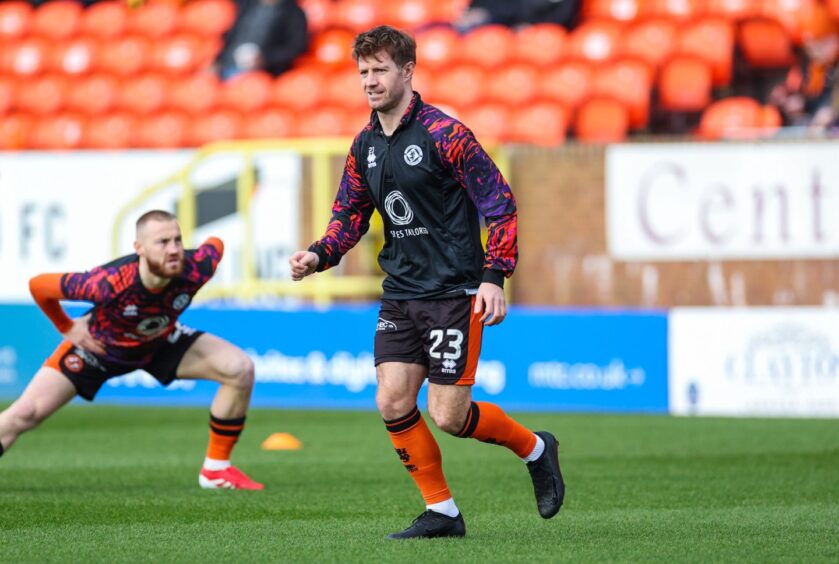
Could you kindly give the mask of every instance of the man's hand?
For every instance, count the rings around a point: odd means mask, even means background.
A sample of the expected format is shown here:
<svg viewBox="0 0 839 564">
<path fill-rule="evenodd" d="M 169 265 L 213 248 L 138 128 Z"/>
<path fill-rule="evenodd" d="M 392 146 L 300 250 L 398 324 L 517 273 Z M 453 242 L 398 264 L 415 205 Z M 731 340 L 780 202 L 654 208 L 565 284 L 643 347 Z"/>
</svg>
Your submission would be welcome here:
<svg viewBox="0 0 839 564">
<path fill-rule="evenodd" d="M 298 251 L 293 254 L 289 260 L 291 268 L 291 278 L 295 281 L 299 281 L 309 275 L 314 273 L 319 263 L 319 258 L 317 254 L 309 251 Z"/>
<path fill-rule="evenodd" d="M 88 322 L 89 323 L 90 314 L 73 319 L 73 325 L 69 330 L 62 334 L 64 338 L 78 347 L 95 354 L 100 355 L 105 354 L 105 349 L 102 343 L 101 343 L 90 335 Z"/>
<path fill-rule="evenodd" d="M 504 293 L 502 288 L 493 283 L 485 282 L 479 286 L 475 301 L 474 314 L 484 313 L 479 320 L 486 326 L 499 325 L 506 316 L 506 306 Z"/>
</svg>

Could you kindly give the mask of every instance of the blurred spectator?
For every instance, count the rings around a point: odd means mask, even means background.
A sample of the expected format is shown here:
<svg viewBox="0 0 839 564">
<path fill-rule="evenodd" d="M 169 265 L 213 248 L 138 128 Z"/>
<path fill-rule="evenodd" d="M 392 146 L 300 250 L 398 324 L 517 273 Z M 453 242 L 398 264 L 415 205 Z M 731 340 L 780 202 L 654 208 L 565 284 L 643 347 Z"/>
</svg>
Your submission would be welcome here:
<svg viewBox="0 0 839 564">
<path fill-rule="evenodd" d="M 498 24 L 512 27 L 536 23 L 557 23 L 569 29 L 574 24 L 579 8 L 580 0 L 472 0 L 467 8 L 459 17 L 455 23 L 455 27 L 462 32 L 467 32 L 472 29 L 483 25 Z"/>
<path fill-rule="evenodd" d="M 836 125 L 839 117 L 839 59 L 839 27 L 830 14 L 823 6 L 819 5 L 802 17 L 802 54 L 799 62 L 790 69 L 785 82 L 774 87 L 770 93 L 768 102 L 778 107 L 784 118 L 786 126 L 806 126 L 817 130 Z"/>
<path fill-rule="evenodd" d="M 308 49 L 307 19 L 304 12 L 295 0 L 237 0 L 238 8 L 237 17 L 233 25 L 224 36 L 224 44 L 215 61 L 215 67 L 221 78 L 226 79 L 244 72 L 261 70 L 276 76 L 291 67 L 294 60 Z"/>
</svg>

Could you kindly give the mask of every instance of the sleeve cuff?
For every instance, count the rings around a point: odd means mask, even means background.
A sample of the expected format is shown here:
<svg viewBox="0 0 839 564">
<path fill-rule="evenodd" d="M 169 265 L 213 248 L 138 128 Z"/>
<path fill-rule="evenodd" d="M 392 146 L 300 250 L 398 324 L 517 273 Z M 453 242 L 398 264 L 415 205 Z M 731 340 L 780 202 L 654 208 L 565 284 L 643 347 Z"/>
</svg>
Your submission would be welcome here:
<svg viewBox="0 0 839 564">
<path fill-rule="evenodd" d="M 307 250 L 314 253 L 318 255 L 319 260 L 318 265 L 315 272 L 321 272 L 325 270 L 327 266 L 327 261 L 328 257 L 322 247 L 316 243 L 310 246 Z"/>
<path fill-rule="evenodd" d="M 496 285 L 502 288 L 504 287 L 505 274 L 503 271 L 491 269 L 486 269 L 483 271 L 482 282 L 488 282 Z"/>
</svg>

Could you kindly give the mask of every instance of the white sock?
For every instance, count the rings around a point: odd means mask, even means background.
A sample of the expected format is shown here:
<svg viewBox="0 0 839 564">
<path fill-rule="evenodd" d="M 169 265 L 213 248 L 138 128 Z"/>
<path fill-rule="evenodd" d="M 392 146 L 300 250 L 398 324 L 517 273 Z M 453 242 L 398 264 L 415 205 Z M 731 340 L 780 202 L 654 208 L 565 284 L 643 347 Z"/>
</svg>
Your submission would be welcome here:
<svg viewBox="0 0 839 564">
<path fill-rule="evenodd" d="M 444 501 L 432 504 L 426 505 L 426 508 L 445 515 L 449 517 L 455 517 L 460 513 L 452 497 Z"/>
<path fill-rule="evenodd" d="M 230 460 L 218 460 L 207 457 L 204 461 L 203 468 L 212 471 L 218 471 L 223 470 L 231 466 Z"/>
<path fill-rule="evenodd" d="M 545 448 L 545 444 L 543 440 L 539 435 L 535 435 L 537 442 L 530 454 L 521 459 L 525 462 L 531 462 L 537 460 L 543 453 Z"/>
</svg>

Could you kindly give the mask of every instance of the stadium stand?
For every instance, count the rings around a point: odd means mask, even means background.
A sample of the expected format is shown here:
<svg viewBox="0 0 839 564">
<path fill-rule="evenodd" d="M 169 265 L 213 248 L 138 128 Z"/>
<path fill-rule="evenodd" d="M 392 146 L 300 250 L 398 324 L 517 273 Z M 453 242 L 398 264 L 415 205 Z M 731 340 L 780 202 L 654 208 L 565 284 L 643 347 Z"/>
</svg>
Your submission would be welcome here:
<svg viewBox="0 0 839 564">
<path fill-rule="evenodd" d="M 301 0 L 312 34 L 310 49 L 291 70 L 276 78 L 253 72 L 223 85 L 207 71 L 237 13 L 234 0 L 204 0 L 127 2 L 106 0 L 85 7 L 71 0 L 57 0 L 34 6 L 18 0 L 0 3 L 0 141 L 2 149 L 190 146 L 222 137 L 352 134 L 367 119 L 364 97 L 352 94 L 358 80 L 349 53 L 355 32 L 381 22 L 411 28 L 417 36 L 419 65 L 414 84 L 428 102 L 439 104 L 457 117 L 470 118 L 480 136 L 497 141 L 540 144 L 563 143 L 568 134 L 588 140 L 620 141 L 633 133 L 694 133 L 703 138 L 727 137 L 721 123 L 755 124 L 756 109 L 765 102 L 767 81 L 784 74 L 795 62 L 802 35 L 802 16 L 820 0 L 584 0 L 578 26 L 571 31 L 548 22 L 514 29 L 496 25 L 482 26 L 461 35 L 450 25 L 468 3 L 461 0 L 400 0 L 384 3 L 367 0 Z M 520 119 L 532 124 L 533 116 L 545 116 L 551 127 L 527 127 L 514 122 Z M 839 0 L 825 0 L 834 17 L 839 19 Z M 324 105 L 304 123 L 298 115 Z M 596 112 L 618 120 L 611 129 Z M 144 123 L 133 135 L 126 123 Z M 114 130 L 112 144 L 103 132 Z M 738 101 L 716 105 L 730 96 Z"/>
</svg>

